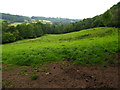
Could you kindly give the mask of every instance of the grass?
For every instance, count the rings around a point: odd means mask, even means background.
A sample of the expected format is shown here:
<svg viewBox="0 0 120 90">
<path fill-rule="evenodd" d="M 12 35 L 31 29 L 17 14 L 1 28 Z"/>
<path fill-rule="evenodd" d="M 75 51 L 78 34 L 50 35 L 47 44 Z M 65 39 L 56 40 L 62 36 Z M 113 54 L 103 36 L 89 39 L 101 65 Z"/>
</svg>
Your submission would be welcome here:
<svg viewBox="0 0 120 90">
<path fill-rule="evenodd" d="M 88 29 L 76 32 L 74 32 L 66 34 L 59 34 L 55 35 L 51 34 L 45 35 L 41 37 L 34 39 L 30 39 L 18 41 L 13 43 L 7 44 L 2 45 L 3 51 L 3 63 L 9 63 L 17 65 L 23 65 L 21 66 L 28 65 L 40 65 L 47 62 L 51 62 L 59 60 L 63 60 L 67 59 L 71 60 L 71 63 L 76 64 L 81 64 L 83 65 L 90 64 L 94 65 L 92 64 L 106 65 L 110 63 L 111 62 L 115 62 L 115 60 L 114 60 L 116 52 L 118 52 L 118 30 L 120 30 L 119 28 L 103 27 L 100 27 L 96 28 Z"/>
<path fill-rule="evenodd" d="M 16 26 L 21 24 L 26 22 L 20 22 L 22 23 L 16 22 L 13 23 L 8 25 L 11 26 L 15 26 L 16 28 Z M 48 23 L 52 24 L 52 22 L 46 20 L 41 23 L 45 24 Z M 0 19 L 0 23 L 1 22 L 5 20 Z M 34 23 L 38 23 L 36 22 L 31 22 Z M 28 24 L 30 23 L 25 23 Z"/>
<path fill-rule="evenodd" d="M 0 18 L 0 22 L 3 22 L 5 20 L 1 19 Z"/>
<path fill-rule="evenodd" d="M 44 67 L 43 69 L 42 67 L 40 71 L 42 72 L 45 72 L 49 70 L 50 69 Z"/>
<path fill-rule="evenodd" d="M 11 26 L 15 26 L 15 27 L 20 24 L 23 24 L 21 23 L 16 23 L 18 22 L 10 24 L 8 25 Z"/>
<path fill-rule="evenodd" d="M 3 80 L 3 86 L 10 86 L 11 85 L 11 81 L 9 80 Z"/>
<path fill-rule="evenodd" d="M 11 70 L 18 67 L 18 66 L 11 64 L 7 64 L 7 66 L 3 67 L 2 66 L 2 70 L 7 71 Z"/>
<path fill-rule="evenodd" d="M 18 72 L 18 75 L 22 75 L 26 73 L 28 70 L 27 68 L 22 68 L 24 69 L 20 69 L 22 70 Z"/>
<path fill-rule="evenodd" d="M 36 80 L 38 77 L 38 75 L 34 73 L 30 74 L 29 78 L 32 80 Z"/>
</svg>

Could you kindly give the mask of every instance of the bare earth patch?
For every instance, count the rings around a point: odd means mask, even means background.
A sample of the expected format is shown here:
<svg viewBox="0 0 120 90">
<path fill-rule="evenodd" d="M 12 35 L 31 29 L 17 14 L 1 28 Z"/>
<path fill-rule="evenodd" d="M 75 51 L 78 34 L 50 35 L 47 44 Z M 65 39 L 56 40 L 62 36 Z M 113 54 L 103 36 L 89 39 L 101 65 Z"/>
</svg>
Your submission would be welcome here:
<svg viewBox="0 0 120 90">
<path fill-rule="evenodd" d="M 9 69 L 6 69 L 10 67 L 7 65 L 3 64 L 3 88 L 100 88 L 104 87 L 111 88 L 118 88 L 119 83 L 118 82 L 119 78 L 118 71 L 118 67 L 120 66 L 109 66 L 105 67 L 95 66 L 90 66 L 72 65 L 68 63 L 70 62 L 66 61 L 57 61 L 59 62 L 45 64 L 45 65 L 34 67 L 34 68 L 30 66 L 21 66 L 19 67 L 17 66 L 13 68 Z M 39 76 L 38 77 L 36 80 L 31 80 L 31 78 L 29 76 L 33 73 L 34 73 Z"/>
</svg>

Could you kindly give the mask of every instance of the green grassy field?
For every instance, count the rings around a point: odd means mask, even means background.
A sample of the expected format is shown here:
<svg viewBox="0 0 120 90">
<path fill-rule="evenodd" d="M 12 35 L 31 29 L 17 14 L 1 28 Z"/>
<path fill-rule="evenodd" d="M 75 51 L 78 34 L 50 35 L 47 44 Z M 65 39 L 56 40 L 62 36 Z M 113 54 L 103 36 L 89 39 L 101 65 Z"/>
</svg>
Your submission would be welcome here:
<svg viewBox="0 0 120 90">
<path fill-rule="evenodd" d="M 2 19 L 0 19 L 0 22 L 5 21 Z"/>
<path fill-rule="evenodd" d="M 102 65 L 106 65 L 110 63 L 116 63 L 115 58 L 115 54 L 119 51 L 118 48 L 118 32 L 119 28 L 101 27 L 96 28 L 88 29 L 76 32 L 74 32 L 66 34 L 51 34 L 45 35 L 41 37 L 34 39 L 28 39 L 19 41 L 12 43 L 2 45 L 3 51 L 2 57 L 3 61 L 3 63 L 6 63 L 20 65 L 40 65 L 44 63 L 49 62 L 60 60 L 67 60 L 72 61 L 70 62 L 74 64 L 91 65 L 97 64 Z"/>
<path fill-rule="evenodd" d="M 21 23 L 16 23 L 18 22 L 10 24 L 8 25 L 11 26 L 15 26 L 15 27 L 20 24 L 23 24 Z"/>
<path fill-rule="evenodd" d="M 26 22 L 20 22 L 22 23 L 16 22 L 14 23 L 8 25 L 11 26 L 15 26 L 16 28 L 16 26 L 21 24 Z M 42 20 L 44 21 L 40 23 L 46 24 L 47 23 L 52 24 L 52 22 L 46 20 Z M 1 18 L 0 21 L 3 21 Z M 34 23 L 38 23 L 36 22 L 31 22 Z M 30 23 L 25 23 L 28 24 Z"/>
</svg>

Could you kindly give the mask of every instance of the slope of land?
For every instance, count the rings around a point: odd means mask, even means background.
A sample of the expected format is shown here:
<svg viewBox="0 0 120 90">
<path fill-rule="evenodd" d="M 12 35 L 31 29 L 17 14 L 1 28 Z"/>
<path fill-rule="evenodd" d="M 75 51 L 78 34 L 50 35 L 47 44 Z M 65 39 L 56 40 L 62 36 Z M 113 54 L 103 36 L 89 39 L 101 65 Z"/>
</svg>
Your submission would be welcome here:
<svg viewBox="0 0 120 90">
<path fill-rule="evenodd" d="M 115 27 L 120 27 L 120 20 L 119 16 L 120 6 L 120 2 L 119 2 L 104 13 L 100 15 L 77 22 L 73 23 L 69 23 L 64 25 L 60 24 L 53 26 L 50 30 L 49 26 L 47 29 L 41 29 L 41 27 L 34 30 L 39 30 L 43 31 L 47 30 L 51 32 L 44 33 L 41 37 L 33 39 L 25 39 L 23 35 L 24 40 L 16 41 L 17 35 L 19 35 L 12 31 L 17 30 L 13 27 L 10 29 L 5 29 L 8 25 L 5 25 L 4 30 L 9 32 L 5 32 L 6 37 L 5 40 L 15 41 L 17 42 L 2 45 L 3 49 L 2 55 L 3 69 L 3 87 L 8 88 L 104 88 L 120 88 L 119 78 L 120 74 L 119 72 L 120 62 L 120 49 L 118 46 L 119 42 L 118 41 L 118 33 L 120 30 L 120 28 L 112 28 Z M 19 31 L 24 30 L 28 33 L 32 28 L 26 29 L 21 28 Z M 39 21 L 40 17 L 33 17 L 33 22 L 35 18 Z M 12 38 L 7 35 L 11 36 L 15 34 L 16 36 Z M 66 34 L 59 34 L 61 33 L 68 33 Z M 21 17 L 22 19 L 25 17 Z M 30 37 L 29 35 L 26 37 Z M 9 17 L 6 18 L 10 19 Z M 53 18 L 48 18 L 51 19 Z"/>
<path fill-rule="evenodd" d="M 119 65 L 118 56 L 119 55 L 118 50 L 119 52 L 118 45 L 118 32 L 119 28 L 103 27 L 99 27 L 97 28 L 87 29 L 82 31 L 65 34 L 50 35 L 50 34 L 34 39 L 28 39 L 19 41 L 12 43 L 2 45 L 3 49 L 3 83 L 3 88 L 118 88 L 119 82 L 118 83 L 119 77 L 118 69 Z"/>
<path fill-rule="evenodd" d="M 118 32 L 119 28 L 100 27 L 98 28 L 96 28 L 84 30 L 82 31 L 65 34 L 53 35 L 46 35 L 39 38 L 19 41 L 13 43 L 7 44 L 2 45 L 3 49 L 3 63 L 9 63 L 19 65 L 32 65 L 41 64 L 45 62 L 49 62 L 54 61 L 67 59 L 71 61 L 74 64 L 95 64 L 106 65 L 109 63 L 115 63 L 115 61 L 113 59 L 115 55 L 119 50 L 118 49 Z"/>
<path fill-rule="evenodd" d="M 120 2 L 119 2 L 115 5 L 114 5 L 104 13 L 100 15 L 96 16 L 92 18 L 87 18 L 77 22 L 69 23 L 63 24 L 61 20 L 65 21 L 67 19 L 56 18 L 52 18 L 51 19 L 55 19 L 53 20 L 59 22 L 57 23 L 51 23 L 47 21 L 45 21 L 50 19 L 50 18 L 45 20 L 40 20 L 41 19 L 45 19 L 45 17 L 41 18 L 42 17 L 33 17 L 32 21 L 30 22 L 24 21 L 28 24 L 23 23 L 19 24 L 21 23 L 16 23 L 10 24 L 8 25 L 7 23 L 3 22 L 2 24 L 2 28 L 3 32 L 2 33 L 3 37 L 2 39 L 2 43 L 8 43 L 20 40 L 26 39 L 30 38 L 29 39 L 38 37 L 42 36 L 46 34 L 61 34 L 73 32 L 78 31 L 85 29 L 88 29 L 98 27 L 116 27 L 116 28 L 120 27 L 120 20 L 119 16 L 120 6 Z M 8 16 L 6 16 L 6 17 L 11 19 L 8 14 Z M 15 16 L 16 18 L 19 16 Z M 36 19 L 38 20 L 35 20 Z M 59 20 L 61 21 L 58 21 Z"/>
</svg>

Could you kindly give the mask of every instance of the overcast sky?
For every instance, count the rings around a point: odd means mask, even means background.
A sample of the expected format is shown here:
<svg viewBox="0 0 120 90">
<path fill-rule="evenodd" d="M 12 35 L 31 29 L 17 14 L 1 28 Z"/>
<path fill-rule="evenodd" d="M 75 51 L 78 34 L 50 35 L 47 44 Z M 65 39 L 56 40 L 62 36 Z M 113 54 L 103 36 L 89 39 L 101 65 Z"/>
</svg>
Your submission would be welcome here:
<svg viewBox="0 0 120 90">
<path fill-rule="evenodd" d="M 29 16 L 37 16 L 54 17 L 71 18 L 74 19 L 82 19 L 92 17 L 103 13 L 108 9 L 119 2 L 119 0 L 1 0 L 0 3 L 1 3 L 0 6 L 0 12 L 3 13 L 7 13 L 20 15 Z"/>
</svg>

